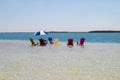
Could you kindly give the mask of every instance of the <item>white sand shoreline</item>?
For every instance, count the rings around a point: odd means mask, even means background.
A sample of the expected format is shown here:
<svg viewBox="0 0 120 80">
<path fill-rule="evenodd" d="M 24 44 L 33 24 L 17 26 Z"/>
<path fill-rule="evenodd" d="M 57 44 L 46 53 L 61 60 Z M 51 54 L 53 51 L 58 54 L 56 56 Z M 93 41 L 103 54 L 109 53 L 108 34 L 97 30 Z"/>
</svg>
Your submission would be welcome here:
<svg viewBox="0 0 120 80">
<path fill-rule="evenodd" d="M 34 46 L 36 47 L 31 47 L 31 43 L 29 41 L 7 40 L 9 41 L 0 40 L 0 45 L 1 43 L 0 50 L 0 80 L 120 80 L 120 44 L 106 43 L 85 43 L 85 47 L 84 48 L 74 45 L 74 47 L 73 48 L 69 48 L 67 47 L 65 42 L 62 42 L 60 46 L 56 48 L 56 47 L 49 45 L 45 46 L 47 47 Z"/>
<path fill-rule="evenodd" d="M 118 44 L 119 46 L 120 43 L 116 43 L 104 42 L 85 42 L 85 44 Z M 31 42 L 28 40 L 0 40 L 0 42 L 28 42 L 26 43 L 30 42 L 29 43 Z M 60 41 L 60 43 L 67 43 L 67 41 Z M 75 46 L 76 44 L 76 42 L 74 41 Z M 34 40 L 38 42 L 40 41 L 36 40 Z"/>
</svg>

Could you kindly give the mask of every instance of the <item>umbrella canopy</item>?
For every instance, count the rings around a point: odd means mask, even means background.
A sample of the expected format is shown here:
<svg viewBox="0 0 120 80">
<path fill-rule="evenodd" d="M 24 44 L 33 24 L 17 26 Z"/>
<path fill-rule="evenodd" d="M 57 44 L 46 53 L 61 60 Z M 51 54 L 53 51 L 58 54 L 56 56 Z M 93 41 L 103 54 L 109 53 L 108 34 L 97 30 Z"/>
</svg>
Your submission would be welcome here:
<svg viewBox="0 0 120 80">
<path fill-rule="evenodd" d="M 45 35 L 49 33 L 45 31 L 38 31 L 34 33 L 35 36 L 40 35 Z"/>
</svg>

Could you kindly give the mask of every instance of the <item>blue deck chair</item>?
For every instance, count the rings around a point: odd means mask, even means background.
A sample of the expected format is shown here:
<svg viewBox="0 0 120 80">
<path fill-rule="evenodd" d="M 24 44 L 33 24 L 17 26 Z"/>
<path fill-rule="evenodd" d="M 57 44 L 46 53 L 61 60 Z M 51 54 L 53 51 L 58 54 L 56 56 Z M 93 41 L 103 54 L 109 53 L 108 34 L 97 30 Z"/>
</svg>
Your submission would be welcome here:
<svg viewBox="0 0 120 80">
<path fill-rule="evenodd" d="M 52 37 L 49 37 L 48 40 L 50 44 L 53 44 L 54 43 Z"/>
</svg>

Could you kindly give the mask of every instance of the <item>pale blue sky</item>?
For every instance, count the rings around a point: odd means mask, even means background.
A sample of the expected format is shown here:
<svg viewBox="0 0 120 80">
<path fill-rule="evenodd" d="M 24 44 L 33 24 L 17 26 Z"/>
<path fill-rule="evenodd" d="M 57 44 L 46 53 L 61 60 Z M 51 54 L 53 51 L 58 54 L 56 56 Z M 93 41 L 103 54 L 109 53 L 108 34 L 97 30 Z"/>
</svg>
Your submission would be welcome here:
<svg viewBox="0 0 120 80">
<path fill-rule="evenodd" d="M 100 30 L 120 30 L 120 0 L 0 0 L 0 32 L 9 32 L 18 31 L 22 32 L 27 31 L 33 31 L 33 32 L 38 30 L 55 31 L 81 31 Z"/>
</svg>

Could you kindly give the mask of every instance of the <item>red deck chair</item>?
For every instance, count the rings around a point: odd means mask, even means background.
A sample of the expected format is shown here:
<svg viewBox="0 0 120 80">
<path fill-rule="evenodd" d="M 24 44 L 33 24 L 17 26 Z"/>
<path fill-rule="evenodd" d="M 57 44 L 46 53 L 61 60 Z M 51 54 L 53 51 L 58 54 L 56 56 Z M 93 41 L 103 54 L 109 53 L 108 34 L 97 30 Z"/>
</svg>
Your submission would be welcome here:
<svg viewBox="0 0 120 80">
<path fill-rule="evenodd" d="M 47 41 L 41 38 L 40 40 L 39 38 L 40 46 L 46 46 L 47 42 Z"/>
<path fill-rule="evenodd" d="M 85 39 L 86 38 L 81 38 L 80 40 L 80 44 L 78 45 L 84 45 Z"/>
<path fill-rule="evenodd" d="M 68 39 L 68 41 L 67 46 L 73 46 L 73 39 Z"/>
</svg>

